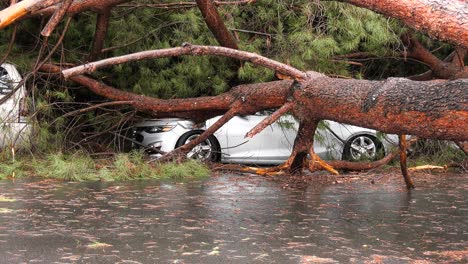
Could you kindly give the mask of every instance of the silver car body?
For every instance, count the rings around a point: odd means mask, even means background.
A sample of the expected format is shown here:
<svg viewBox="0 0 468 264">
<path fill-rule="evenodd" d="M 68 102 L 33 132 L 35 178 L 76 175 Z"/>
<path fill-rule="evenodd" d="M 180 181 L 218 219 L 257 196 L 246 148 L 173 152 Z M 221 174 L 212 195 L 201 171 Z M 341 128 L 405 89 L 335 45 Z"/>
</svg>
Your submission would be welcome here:
<svg viewBox="0 0 468 264">
<path fill-rule="evenodd" d="M 299 123 L 291 115 L 284 115 L 277 121 L 252 138 L 245 138 L 246 133 L 268 116 L 272 112 L 264 111 L 254 115 L 242 116 L 236 116 L 215 132 L 214 136 L 219 144 L 221 153 L 221 162 L 228 163 L 263 164 L 279 164 L 285 161 L 291 154 Z M 156 149 L 160 152 L 151 154 L 157 157 L 174 149 L 177 143 L 185 133 L 195 130 L 204 130 L 209 127 L 221 117 L 216 117 L 206 121 L 201 127 L 196 127 L 194 123 L 188 120 L 171 118 L 150 120 L 137 124 L 134 132 L 136 141 L 145 148 Z M 342 124 L 331 121 L 325 121 L 328 128 L 317 130 L 314 143 L 314 149 L 317 154 L 324 159 L 342 159 L 344 146 L 349 140 L 358 135 L 370 135 L 376 137 L 377 131 L 370 129 Z M 383 145 L 385 151 L 389 151 L 397 141 L 397 135 L 385 135 L 379 138 Z M 151 127 L 165 127 L 166 131 L 162 131 L 155 133 L 144 131 Z"/>
<path fill-rule="evenodd" d="M 22 109 L 24 105 L 24 101 L 26 96 L 26 91 L 24 85 L 15 90 L 16 86 L 21 82 L 22 78 L 15 66 L 5 63 L 0 66 L 0 100 L 13 93 L 4 103 L 0 104 L 0 149 L 5 147 L 22 146 L 26 145 L 29 141 L 28 140 L 31 128 L 31 126 L 26 122 L 26 118 L 22 114 Z"/>
</svg>

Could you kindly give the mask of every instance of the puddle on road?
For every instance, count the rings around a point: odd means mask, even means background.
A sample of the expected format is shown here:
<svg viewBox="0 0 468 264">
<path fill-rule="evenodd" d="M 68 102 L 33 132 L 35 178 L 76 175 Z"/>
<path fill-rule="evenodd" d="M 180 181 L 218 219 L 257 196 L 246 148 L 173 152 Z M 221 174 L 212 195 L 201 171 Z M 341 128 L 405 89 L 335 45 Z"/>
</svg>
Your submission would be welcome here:
<svg viewBox="0 0 468 264">
<path fill-rule="evenodd" d="M 467 197 L 468 178 L 464 175 L 448 175 L 442 174 L 416 178 L 417 189 L 407 193 L 400 175 L 372 184 L 367 179 L 338 185 L 318 184 L 303 190 L 284 190 L 281 185 L 256 177 L 229 175 L 214 177 L 204 182 L 179 184 L 161 183 L 154 181 L 136 181 L 121 183 L 65 183 L 32 179 L 0 182 L 0 253 L 0 263 L 36 262 L 41 263 L 139 263 L 350 263 L 415 263 L 466 262 L 468 251 L 468 214 Z"/>
</svg>

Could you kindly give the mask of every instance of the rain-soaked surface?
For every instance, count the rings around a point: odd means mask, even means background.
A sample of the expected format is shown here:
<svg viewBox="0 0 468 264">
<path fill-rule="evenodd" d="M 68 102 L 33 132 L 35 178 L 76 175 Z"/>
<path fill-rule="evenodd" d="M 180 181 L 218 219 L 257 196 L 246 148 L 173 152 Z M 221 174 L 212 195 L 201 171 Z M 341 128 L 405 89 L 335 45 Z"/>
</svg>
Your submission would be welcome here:
<svg viewBox="0 0 468 264">
<path fill-rule="evenodd" d="M 136 181 L 121 183 L 70 183 L 33 179 L 0 182 L 0 263 L 253 263 L 468 263 L 468 245 L 468 174 L 440 174 L 415 177 L 417 189 L 407 193 L 400 175 L 384 177 L 370 176 L 366 179 L 348 180 L 340 184 L 324 183 L 313 184 L 304 190 L 286 188 L 281 184 L 258 177 L 231 175 L 216 176 L 202 182 L 178 184 L 152 181 Z"/>
</svg>

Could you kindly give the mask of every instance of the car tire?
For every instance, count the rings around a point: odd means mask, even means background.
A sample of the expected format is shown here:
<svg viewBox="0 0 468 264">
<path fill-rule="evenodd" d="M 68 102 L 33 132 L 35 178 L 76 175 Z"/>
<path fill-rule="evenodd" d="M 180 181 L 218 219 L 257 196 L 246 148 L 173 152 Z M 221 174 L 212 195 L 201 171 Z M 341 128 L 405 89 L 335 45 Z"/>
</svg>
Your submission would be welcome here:
<svg viewBox="0 0 468 264">
<path fill-rule="evenodd" d="M 220 150 L 220 146 L 216 138 L 212 134 L 203 142 L 198 145 L 193 149 L 187 153 L 187 158 L 195 159 L 202 161 L 209 161 L 216 162 L 220 160 L 221 154 Z M 179 139 L 176 144 L 176 148 L 177 148 L 191 141 L 201 135 L 204 132 L 201 130 L 194 130 L 186 133 L 182 135 Z"/>
<path fill-rule="evenodd" d="M 354 136 L 347 141 L 344 147 L 343 152 L 343 160 L 354 161 L 374 161 L 383 158 L 385 154 L 383 144 L 375 136 L 364 134 Z"/>
</svg>

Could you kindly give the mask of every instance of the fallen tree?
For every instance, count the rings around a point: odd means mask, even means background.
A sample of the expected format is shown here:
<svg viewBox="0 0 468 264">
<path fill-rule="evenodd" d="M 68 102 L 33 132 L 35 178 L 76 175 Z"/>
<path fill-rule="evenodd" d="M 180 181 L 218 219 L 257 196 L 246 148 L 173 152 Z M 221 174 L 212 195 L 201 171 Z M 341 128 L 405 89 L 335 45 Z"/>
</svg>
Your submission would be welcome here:
<svg viewBox="0 0 468 264">
<path fill-rule="evenodd" d="M 324 119 L 360 126 L 372 128 L 388 133 L 417 135 L 424 138 L 445 139 L 460 141 L 467 141 L 468 117 L 468 80 L 438 81 L 420 82 L 402 78 L 393 78 L 383 81 L 374 81 L 332 78 L 316 72 L 302 72 L 287 65 L 276 62 L 255 54 L 222 47 L 200 46 L 185 44 L 184 47 L 135 53 L 91 63 L 62 71 L 60 67 L 46 64 L 42 69 L 49 72 L 62 73 L 64 77 L 87 87 L 96 93 L 112 100 L 127 101 L 139 110 L 152 112 L 154 117 L 181 117 L 202 120 L 224 113 L 223 117 L 203 133 L 200 137 L 168 154 L 162 159 L 170 159 L 186 152 L 204 140 L 236 115 L 252 114 L 263 109 L 279 108 L 276 112 L 246 135 L 251 137 L 273 122 L 286 112 L 292 113 L 298 120 L 300 125 L 291 156 L 284 164 L 267 172 L 278 170 L 288 170 L 295 173 L 306 167 L 311 170 L 325 169 L 333 173 L 337 173 L 333 167 L 322 161 L 313 151 L 313 138 L 319 121 Z M 237 86 L 227 93 L 218 96 L 189 99 L 160 100 L 122 91 L 83 75 L 94 71 L 102 67 L 151 58 L 157 58 L 181 55 L 219 55 L 244 60 L 273 69 L 279 72 L 293 77 L 295 81 L 283 81 Z M 333 164 L 338 168 L 348 168 L 355 169 L 373 167 L 366 164 L 340 162 Z M 307 159 L 308 154 L 312 160 Z"/>
<path fill-rule="evenodd" d="M 219 47 L 196 46 L 188 44 L 178 48 L 143 52 L 104 60 L 65 70 L 56 65 L 48 64 L 41 66 L 42 70 L 53 73 L 61 73 L 66 77 L 109 99 L 121 101 L 133 105 L 137 110 L 150 111 L 154 117 L 167 117 L 171 116 L 189 118 L 200 121 L 218 115 L 224 115 L 197 139 L 167 155 L 163 159 L 169 159 L 184 153 L 205 139 L 235 115 L 250 114 L 263 109 L 278 108 L 277 112 L 246 134 L 251 137 L 276 120 L 282 114 L 290 112 L 299 120 L 300 126 L 291 156 L 285 164 L 271 170 L 286 169 L 294 173 L 306 167 L 311 170 L 326 169 L 336 174 L 335 169 L 319 159 L 313 151 L 313 137 L 319 121 L 325 119 L 372 128 L 389 133 L 417 135 L 424 138 L 447 139 L 463 142 L 468 140 L 467 129 L 468 109 L 467 80 L 417 82 L 402 78 L 392 78 L 382 81 L 373 81 L 332 78 L 316 72 L 304 72 L 255 54 Z M 160 100 L 122 91 L 84 75 L 102 67 L 131 61 L 181 55 L 210 55 L 227 56 L 265 66 L 283 75 L 290 76 L 293 81 L 281 81 L 237 86 L 227 93 L 216 96 L 187 99 Z M 411 27 L 422 30 L 434 37 L 449 41 L 463 47 L 468 47 L 467 15 L 467 2 L 459 0 L 451 1 L 407 1 L 403 3 L 386 0 L 373 1 L 342 1 L 369 9 L 399 19 Z M 90 10 L 98 14 L 93 44 L 88 60 L 93 60 L 101 55 L 111 9 L 128 0 L 107 0 L 103 1 L 87 0 L 79 1 L 41 0 L 35 1 L 25 0 L 0 11 L 0 29 L 29 15 L 53 16 L 41 34 L 48 37 L 62 17 Z M 437 61 L 421 50 L 417 43 L 408 38 L 411 57 L 426 60 L 436 76 L 447 76 L 454 79 L 467 76 L 462 60 L 466 52 L 462 47 L 457 49 L 458 56 L 452 57 L 450 65 Z M 211 1 L 199 0 L 198 4 L 210 29 L 222 45 L 237 47 Z M 369 168 L 374 165 L 340 162 L 331 164 L 336 168 Z M 400 145 L 404 151 L 404 142 Z M 406 159 L 402 153 L 401 160 Z M 413 185 L 407 181 L 407 186 Z"/>
</svg>

